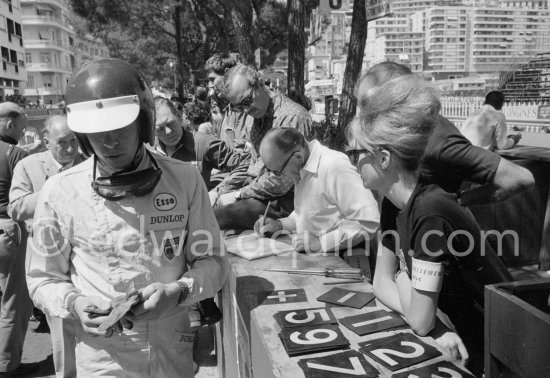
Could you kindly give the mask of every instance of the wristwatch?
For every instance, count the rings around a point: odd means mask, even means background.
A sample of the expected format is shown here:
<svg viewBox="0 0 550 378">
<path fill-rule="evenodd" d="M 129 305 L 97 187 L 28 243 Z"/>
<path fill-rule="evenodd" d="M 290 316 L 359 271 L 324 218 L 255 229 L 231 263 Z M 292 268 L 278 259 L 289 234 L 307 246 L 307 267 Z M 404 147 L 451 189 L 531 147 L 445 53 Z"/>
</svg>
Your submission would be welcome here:
<svg viewBox="0 0 550 378">
<path fill-rule="evenodd" d="M 184 282 L 181 280 L 177 280 L 176 282 L 180 288 L 180 294 L 178 300 L 178 305 L 183 303 L 186 299 L 189 293 L 189 288 L 186 282 Z"/>
</svg>

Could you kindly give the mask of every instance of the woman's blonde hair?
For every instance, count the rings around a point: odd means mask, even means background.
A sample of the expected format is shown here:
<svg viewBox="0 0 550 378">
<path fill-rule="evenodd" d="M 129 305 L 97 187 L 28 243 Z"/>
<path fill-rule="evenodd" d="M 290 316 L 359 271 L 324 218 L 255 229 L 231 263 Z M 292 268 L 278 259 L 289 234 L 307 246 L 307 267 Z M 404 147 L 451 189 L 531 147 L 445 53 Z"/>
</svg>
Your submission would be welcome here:
<svg viewBox="0 0 550 378">
<path fill-rule="evenodd" d="M 404 170 L 408 172 L 417 172 L 429 138 L 433 130 L 435 120 L 439 113 L 441 107 L 437 90 L 417 75 L 405 75 L 391 80 L 377 88 L 347 129 L 347 137 L 350 144 L 355 144 L 370 150 L 386 149 L 396 155 Z"/>
</svg>

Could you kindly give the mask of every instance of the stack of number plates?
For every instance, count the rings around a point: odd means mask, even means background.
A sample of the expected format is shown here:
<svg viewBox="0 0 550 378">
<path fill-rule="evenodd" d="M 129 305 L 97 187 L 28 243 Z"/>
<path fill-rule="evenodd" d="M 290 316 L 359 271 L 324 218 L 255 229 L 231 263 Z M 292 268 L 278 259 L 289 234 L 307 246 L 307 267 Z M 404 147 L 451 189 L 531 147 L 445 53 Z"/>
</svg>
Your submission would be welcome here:
<svg viewBox="0 0 550 378">
<path fill-rule="evenodd" d="M 282 330 L 279 336 L 288 355 L 292 356 L 338 349 L 344 349 L 349 347 L 349 342 L 345 337 L 340 330 L 336 320 L 330 309 L 324 308 L 314 308 L 310 309 L 301 309 L 278 312 L 274 317 L 282 328 Z"/>
</svg>

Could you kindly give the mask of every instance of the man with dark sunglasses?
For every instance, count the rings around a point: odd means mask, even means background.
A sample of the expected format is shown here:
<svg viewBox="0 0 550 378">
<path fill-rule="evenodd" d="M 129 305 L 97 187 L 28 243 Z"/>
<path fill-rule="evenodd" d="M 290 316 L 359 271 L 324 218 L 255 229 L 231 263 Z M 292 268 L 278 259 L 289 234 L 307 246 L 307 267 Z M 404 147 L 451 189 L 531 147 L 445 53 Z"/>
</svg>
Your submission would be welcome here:
<svg viewBox="0 0 550 378">
<path fill-rule="evenodd" d="M 249 166 L 247 174 L 239 189 L 235 190 L 235 182 L 231 174 L 221 183 L 217 190 L 220 195 L 220 203 L 225 207 L 214 209 L 221 229 L 252 229 L 259 214 L 263 214 L 269 201 L 273 204 L 268 211 L 271 217 L 276 218 L 287 216 L 293 209 L 293 181 L 283 175 L 277 175 L 266 170 L 258 152 L 263 137 L 269 130 L 282 127 L 295 129 L 308 140 L 312 139 L 314 135 L 311 117 L 305 108 L 281 94 L 270 91 L 264 83 L 259 73 L 253 68 L 242 64 L 234 67 L 225 74 L 225 85 L 222 94 L 230 103 L 229 108 L 233 112 L 242 112 L 254 118 L 254 123 L 248 131 L 247 137 L 252 146 L 252 162 Z"/>
<path fill-rule="evenodd" d="M 292 244 L 296 250 L 316 253 L 347 250 L 364 241 L 370 241 L 379 225 L 380 216 L 377 203 L 370 191 L 364 187 L 360 176 L 345 155 L 321 145 L 316 139 L 308 143 L 299 131 L 289 128 L 277 128 L 269 131 L 261 142 L 260 153 L 267 170 L 276 175 L 289 177 L 295 185 L 294 210 L 288 217 L 277 219 L 260 217 L 253 228 L 260 235 L 269 235 L 282 230 L 297 233 Z"/>
</svg>

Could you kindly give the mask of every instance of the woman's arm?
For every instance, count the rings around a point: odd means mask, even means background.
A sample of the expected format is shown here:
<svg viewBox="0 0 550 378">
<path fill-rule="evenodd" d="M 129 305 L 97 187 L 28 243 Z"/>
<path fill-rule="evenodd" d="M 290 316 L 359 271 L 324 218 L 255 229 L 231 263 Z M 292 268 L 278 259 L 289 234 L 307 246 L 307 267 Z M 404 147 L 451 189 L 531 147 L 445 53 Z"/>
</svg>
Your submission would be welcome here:
<svg viewBox="0 0 550 378">
<path fill-rule="evenodd" d="M 384 246 L 379 239 L 378 246 L 378 257 L 377 255 L 375 274 L 373 280 L 374 293 L 378 299 L 378 300 L 391 309 L 401 314 L 403 313 L 400 302 L 397 287 L 394 281 L 394 274 L 396 273 L 397 259 L 393 252 Z"/>
<path fill-rule="evenodd" d="M 396 285 L 398 289 L 400 302 L 403 313 L 408 323 L 414 332 L 420 336 L 425 336 L 435 327 L 437 307 L 439 292 L 432 292 L 416 289 L 412 287 L 412 283 L 407 274 L 399 274 L 396 280 Z"/>
</svg>

